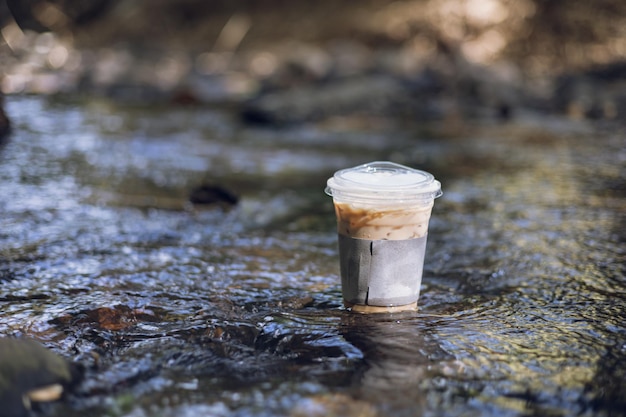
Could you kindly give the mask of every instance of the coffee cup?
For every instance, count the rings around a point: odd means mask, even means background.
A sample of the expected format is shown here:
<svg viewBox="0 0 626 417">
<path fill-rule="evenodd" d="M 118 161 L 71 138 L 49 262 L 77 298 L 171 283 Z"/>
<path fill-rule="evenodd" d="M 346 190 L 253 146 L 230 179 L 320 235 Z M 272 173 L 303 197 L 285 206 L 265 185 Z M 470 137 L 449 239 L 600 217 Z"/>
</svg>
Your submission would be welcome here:
<svg viewBox="0 0 626 417">
<path fill-rule="evenodd" d="M 429 222 L 435 198 L 442 196 L 441 185 L 430 173 L 387 161 L 376 161 L 336 172 L 327 182 L 326 193 L 332 196 L 336 214 L 342 289 L 344 305 L 354 311 L 363 312 L 392 312 L 416 309 L 422 276 Z"/>
</svg>

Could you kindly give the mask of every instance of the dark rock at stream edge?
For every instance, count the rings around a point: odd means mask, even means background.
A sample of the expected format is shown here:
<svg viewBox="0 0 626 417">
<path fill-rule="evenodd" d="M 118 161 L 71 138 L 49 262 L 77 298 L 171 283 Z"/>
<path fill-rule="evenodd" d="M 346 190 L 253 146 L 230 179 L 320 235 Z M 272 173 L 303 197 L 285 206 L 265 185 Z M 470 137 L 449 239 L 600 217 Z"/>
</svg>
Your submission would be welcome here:
<svg viewBox="0 0 626 417">
<path fill-rule="evenodd" d="M 35 406 L 40 402 L 54 401 L 59 399 L 65 394 L 67 389 L 81 379 L 82 369 L 77 365 L 69 362 L 47 349 L 36 341 L 28 339 L 1 338 L 0 343 L 0 405 L 0 417 L 17 417 L 28 416 L 31 405 Z M 50 388 L 48 392 L 42 391 Z"/>
</svg>

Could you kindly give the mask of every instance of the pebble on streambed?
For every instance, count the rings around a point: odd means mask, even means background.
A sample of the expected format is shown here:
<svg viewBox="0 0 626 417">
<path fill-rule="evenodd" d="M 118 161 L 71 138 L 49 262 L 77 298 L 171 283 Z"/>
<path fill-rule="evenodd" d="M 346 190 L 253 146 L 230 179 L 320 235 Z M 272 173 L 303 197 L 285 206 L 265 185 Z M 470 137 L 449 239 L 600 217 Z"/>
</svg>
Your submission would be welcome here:
<svg viewBox="0 0 626 417">
<path fill-rule="evenodd" d="M 28 415 L 32 403 L 48 402 L 59 400 L 69 386 L 79 379 L 80 369 L 35 341 L 30 339 L 0 338 L 0 405 L 0 417 L 19 417 Z"/>
</svg>

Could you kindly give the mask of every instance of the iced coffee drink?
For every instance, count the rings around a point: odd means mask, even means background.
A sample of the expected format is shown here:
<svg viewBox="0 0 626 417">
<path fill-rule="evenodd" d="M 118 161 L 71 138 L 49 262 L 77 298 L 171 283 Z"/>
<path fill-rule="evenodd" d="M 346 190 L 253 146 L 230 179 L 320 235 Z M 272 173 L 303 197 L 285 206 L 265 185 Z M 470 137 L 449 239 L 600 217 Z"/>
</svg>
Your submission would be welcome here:
<svg viewBox="0 0 626 417">
<path fill-rule="evenodd" d="M 434 200 L 441 195 L 440 183 L 429 173 L 390 162 L 374 162 L 336 172 L 328 181 L 327 193 L 333 197 L 337 220 L 342 288 L 345 305 L 356 311 L 368 312 L 409 310 L 416 308 L 421 282 L 428 226 Z"/>
<path fill-rule="evenodd" d="M 404 207 L 381 206 L 359 207 L 349 203 L 335 203 L 338 227 L 338 233 L 353 238 L 379 240 L 383 239 L 390 240 L 403 240 L 426 236 L 433 203 L 429 203 L 408 205 Z"/>
</svg>

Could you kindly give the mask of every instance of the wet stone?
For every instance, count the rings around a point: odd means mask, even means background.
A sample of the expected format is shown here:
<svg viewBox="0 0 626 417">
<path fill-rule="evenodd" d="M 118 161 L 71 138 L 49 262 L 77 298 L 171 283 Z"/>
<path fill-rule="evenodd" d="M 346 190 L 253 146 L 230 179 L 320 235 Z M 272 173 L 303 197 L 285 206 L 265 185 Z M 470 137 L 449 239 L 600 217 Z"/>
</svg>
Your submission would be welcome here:
<svg viewBox="0 0 626 417">
<path fill-rule="evenodd" d="M 0 338 L 0 402 L 2 406 L 0 410 L 0 416 L 13 417 L 26 416 L 33 403 L 49 402 L 59 400 L 69 386 L 76 383 L 80 374 L 80 369 L 46 348 L 34 340 L 5 338 Z"/>
<path fill-rule="evenodd" d="M 235 193 L 222 186 L 213 184 L 204 184 L 197 187 L 192 190 L 189 198 L 190 202 L 196 205 L 218 205 L 231 206 L 238 203 L 238 198 Z"/>
</svg>

